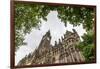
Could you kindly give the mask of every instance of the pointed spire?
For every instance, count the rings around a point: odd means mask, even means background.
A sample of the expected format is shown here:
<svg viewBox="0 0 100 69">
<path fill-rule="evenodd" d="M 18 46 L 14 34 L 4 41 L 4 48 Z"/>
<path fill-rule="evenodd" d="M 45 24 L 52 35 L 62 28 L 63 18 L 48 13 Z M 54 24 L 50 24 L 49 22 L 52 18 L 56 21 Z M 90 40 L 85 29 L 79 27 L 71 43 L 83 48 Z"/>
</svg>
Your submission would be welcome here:
<svg viewBox="0 0 100 69">
<path fill-rule="evenodd" d="M 59 40 L 59 44 L 62 44 L 62 42 L 60 38 Z"/>
<path fill-rule="evenodd" d="M 57 41 L 55 41 L 55 47 L 57 45 Z"/>
<path fill-rule="evenodd" d="M 48 32 L 45 34 L 51 39 L 50 29 L 49 31 L 48 29 Z"/>
<path fill-rule="evenodd" d="M 61 36 L 61 37 L 62 42 L 64 38 Z"/>
<path fill-rule="evenodd" d="M 59 43 L 61 43 L 60 37 L 59 39 Z"/>
<path fill-rule="evenodd" d="M 74 33 L 77 33 L 75 29 L 72 29 Z"/>
<path fill-rule="evenodd" d="M 45 34 L 50 35 L 50 30 L 47 30 L 49 31 Z"/>
</svg>

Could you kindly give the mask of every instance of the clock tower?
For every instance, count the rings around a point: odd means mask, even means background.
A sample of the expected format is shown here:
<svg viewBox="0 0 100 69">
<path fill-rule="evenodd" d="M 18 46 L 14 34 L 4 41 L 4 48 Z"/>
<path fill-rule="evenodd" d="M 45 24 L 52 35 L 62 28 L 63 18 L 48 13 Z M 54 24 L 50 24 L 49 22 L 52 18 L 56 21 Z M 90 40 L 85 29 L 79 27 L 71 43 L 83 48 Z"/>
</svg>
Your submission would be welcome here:
<svg viewBox="0 0 100 69">
<path fill-rule="evenodd" d="M 51 39 L 50 30 L 47 32 L 46 33 L 43 37 L 41 41 L 38 49 L 39 49 L 39 53 L 41 53 L 45 52 L 49 50 L 50 46 Z"/>
</svg>

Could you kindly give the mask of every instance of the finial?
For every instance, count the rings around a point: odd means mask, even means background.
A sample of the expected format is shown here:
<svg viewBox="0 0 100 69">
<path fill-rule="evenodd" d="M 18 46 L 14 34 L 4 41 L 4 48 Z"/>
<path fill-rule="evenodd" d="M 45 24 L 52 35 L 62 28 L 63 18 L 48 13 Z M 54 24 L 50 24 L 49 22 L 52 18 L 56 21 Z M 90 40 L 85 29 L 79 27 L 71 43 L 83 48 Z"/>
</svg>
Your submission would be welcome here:
<svg viewBox="0 0 100 69">
<path fill-rule="evenodd" d="M 47 36 L 51 38 L 50 30 L 48 30 L 44 36 L 44 37 Z"/>
<path fill-rule="evenodd" d="M 48 31 L 50 34 L 50 29 Z"/>
<path fill-rule="evenodd" d="M 61 44 L 61 40 L 59 38 L 59 44 Z"/>
<path fill-rule="evenodd" d="M 50 34 L 50 30 L 49 29 L 47 33 Z"/>
<path fill-rule="evenodd" d="M 57 41 L 55 41 L 55 47 L 57 45 Z"/>
<path fill-rule="evenodd" d="M 76 30 L 74 29 L 72 29 L 75 34 L 76 32 Z"/>
<path fill-rule="evenodd" d="M 59 44 L 61 41 L 59 37 L 59 39 Z"/>
<path fill-rule="evenodd" d="M 61 36 L 62 42 L 64 38 Z"/>
</svg>

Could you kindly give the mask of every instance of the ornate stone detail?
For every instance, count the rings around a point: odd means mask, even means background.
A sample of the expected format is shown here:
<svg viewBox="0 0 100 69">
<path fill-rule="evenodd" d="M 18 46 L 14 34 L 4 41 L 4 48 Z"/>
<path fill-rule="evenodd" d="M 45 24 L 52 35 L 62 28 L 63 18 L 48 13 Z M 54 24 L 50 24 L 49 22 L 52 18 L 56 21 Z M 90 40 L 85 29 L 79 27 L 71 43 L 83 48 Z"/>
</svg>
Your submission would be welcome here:
<svg viewBox="0 0 100 69">
<path fill-rule="evenodd" d="M 37 49 L 31 54 L 30 54 L 21 60 L 18 64 L 19 65 L 32 65 L 43 64 L 47 64 L 62 63 L 73 63 L 77 62 L 75 63 L 81 62 L 85 62 L 85 58 L 84 57 L 81 53 L 81 51 L 75 46 L 79 43 L 80 39 L 80 38 L 75 29 L 73 29 L 73 32 L 67 31 L 66 32 L 64 35 L 64 39 L 62 36 L 60 40 L 59 38 L 59 42 L 58 44 L 56 40 L 55 42 L 55 46 L 50 45 L 51 39 L 50 30 L 44 35 Z"/>
</svg>

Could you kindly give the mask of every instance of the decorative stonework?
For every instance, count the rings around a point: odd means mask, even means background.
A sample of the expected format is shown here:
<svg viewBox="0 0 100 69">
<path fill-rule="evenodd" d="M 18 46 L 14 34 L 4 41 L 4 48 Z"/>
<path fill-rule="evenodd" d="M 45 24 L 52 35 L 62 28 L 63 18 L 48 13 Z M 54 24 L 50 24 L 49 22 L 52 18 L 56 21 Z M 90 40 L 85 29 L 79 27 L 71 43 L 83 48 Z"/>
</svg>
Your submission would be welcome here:
<svg viewBox="0 0 100 69">
<path fill-rule="evenodd" d="M 48 64 L 63 63 L 76 63 L 85 62 L 85 58 L 84 57 L 81 53 L 81 51 L 75 46 L 79 43 L 80 39 L 80 38 L 75 29 L 73 29 L 73 32 L 67 31 L 66 32 L 64 35 L 65 36 L 60 38 L 62 39 L 59 39 L 59 43 L 58 44 L 55 40 L 55 45 L 53 46 L 49 43 L 51 42 L 51 38 L 50 31 L 48 31 L 43 37 L 37 49 L 35 49 L 35 51 L 22 59 L 18 64 L 19 66 L 24 65 L 31 65 L 44 64 Z"/>
</svg>

